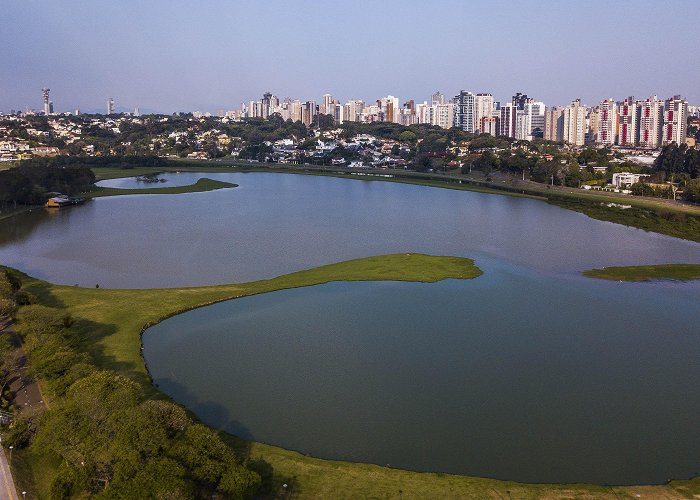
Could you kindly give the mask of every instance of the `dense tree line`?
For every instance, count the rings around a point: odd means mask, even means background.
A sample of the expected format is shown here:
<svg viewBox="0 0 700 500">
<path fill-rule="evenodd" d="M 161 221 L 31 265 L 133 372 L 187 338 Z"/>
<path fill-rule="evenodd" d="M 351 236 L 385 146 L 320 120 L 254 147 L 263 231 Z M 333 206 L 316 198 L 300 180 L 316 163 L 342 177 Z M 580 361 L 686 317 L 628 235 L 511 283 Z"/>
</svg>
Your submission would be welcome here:
<svg viewBox="0 0 700 500">
<path fill-rule="evenodd" d="M 19 414 L 3 437 L 4 444 L 18 450 L 27 448 L 58 465 L 51 482 L 51 497 L 58 499 L 89 496 L 99 498 L 244 498 L 259 490 L 261 477 L 249 468 L 220 437 L 217 432 L 193 420 L 182 407 L 168 401 L 147 398 L 140 384 L 120 374 L 98 368 L 87 353 L 80 349 L 73 318 L 58 309 L 36 304 L 19 305 L 15 299 L 19 289 L 17 280 L 9 280 L 12 275 L 0 273 L 0 299 L 13 301 L 10 313 L 16 311 L 16 330 L 21 335 L 30 372 L 41 379 L 52 397 L 52 405 L 39 416 Z M 0 354 L 4 359 L 7 353 L 0 344 Z M 0 377 L 4 374 L 4 364 L 0 364 Z"/>
<path fill-rule="evenodd" d="M 20 166 L 0 172 L 0 211 L 11 207 L 16 209 L 18 205 L 30 205 L 43 204 L 46 200 L 49 192 L 59 192 L 65 194 L 73 195 L 90 189 L 96 180 L 94 174 L 88 166 L 64 166 L 66 167 L 44 165 L 37 163 L 26 164 L 22 162 Z"/>
<path fill-rule="evenodd" d="M 667 177 L 677 176 L 694 179 L 700 176 L 700 151 L 694 148 L 690 148 L 685 144 L 678 145 L 673 143 L 664 147 L 655 161 L 654 166 L 655 171 L 664 171 Z"/>
</svg>

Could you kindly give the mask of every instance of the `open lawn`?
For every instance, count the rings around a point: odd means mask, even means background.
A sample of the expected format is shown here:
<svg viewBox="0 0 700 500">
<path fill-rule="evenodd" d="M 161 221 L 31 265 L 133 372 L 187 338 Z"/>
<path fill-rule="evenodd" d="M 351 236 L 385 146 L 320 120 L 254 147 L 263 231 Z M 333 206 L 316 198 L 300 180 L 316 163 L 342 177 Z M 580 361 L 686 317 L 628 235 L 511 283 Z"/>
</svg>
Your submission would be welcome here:
<svg viewBox="0 0 700 500">
<path fill-rule="evenodd" d="M 140 334 L 144 328 L 176 313 L 214 302 L 277 290 L 314 285 L 334 281 L 397 280 L 405 281 L 434 282 L 446 279 L 468 279 L 480 276 L 481 272 L 470 259 L 418 254 L 394 254 L 347 261 L 289 274 L 272 279 L 238 284 L 172 289 L 119 290 L 115 289 L 93 289 L 56 285 L 22 275 L 25 288 L 36 296 L 40 303 L 63 309 L 76 319 L 75 331 L 85 351 L 91 353 L 99 366 L 118 371 L 142 383 L 153 397 L 163 397 L 150 383 L 140 351 Z M 251 459 L 259 458 L 273 466 L 276 484 L 286 483 L 291 497 L 302 498 L 490 498 L 499 499 L 558 498 L 601 499 L 638 498 L 690 498 L 700 490 L 700 480 L 682 481 L 662 486 L 612 487 L 589 485 L 532 485 L 488 479 L 444 474 L 411 472 L 376 465 L 324 460 L 260 443 L 249 443 L 228 434 L 226 439 L 237 447 L 246 449 Z M 25 454 L 22 459 L 34 476 L 50 464 L 42 457 Z"/>
<path fill-rule="evenodd" d="M 582 274 L 589 277 L 609 280 L 622 281 L 636 281 L 634 282 L 664 279 L 683 281 L 700 279 L 700 265 L 696 264 L 663 264 L 661 265 L 633 266 L 609 267 L 584 271 Z"/>
</svg>

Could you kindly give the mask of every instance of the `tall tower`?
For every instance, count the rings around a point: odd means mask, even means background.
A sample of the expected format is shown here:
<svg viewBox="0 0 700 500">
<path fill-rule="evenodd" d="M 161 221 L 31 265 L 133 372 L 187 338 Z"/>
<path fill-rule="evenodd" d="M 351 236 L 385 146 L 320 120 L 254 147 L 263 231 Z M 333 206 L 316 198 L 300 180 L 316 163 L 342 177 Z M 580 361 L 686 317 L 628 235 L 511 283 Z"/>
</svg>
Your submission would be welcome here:
<svg viewBox="0 0 700 500">
<path fill-rule="evenodd" d="M 618 112 L 619 114 L 617 103 L 612 99 L 608 99 L 601 102 L 598 117 L 598 132 L 597 143 L 608 146 L 614 145 L 617 141 L 618 121 Z"/>
<path fill-rule="evenodd" d="M 620 118 L 619 123 L 619 135 L 618 144 L 622 146 L 635 146 L 638 140 L 638 111 L 638 103 L 632 95 L 624 100 L 622 104 L 619 107 L 619 114 Z"/>
<path fill-rule="evenodd" d="M 49 97 L 50 89 L 48 88 L 43 88 L 42 90 L 44 105 L 44 113 L 47 117 L 50 114 L 51 110 Z"/>
<path fill-rule="evenodd" d="M 639 137 L 638 141 L 640 146 L 644 148 L 649 148 L 653 149 L 659 147 L 662 121 L 663 103 L 654 95 L 640 103 L 639 126 Z"/>
<path fill-rule="evenodd" d="M 678 145 L 684 144 L 686 136 L 686 131 L 688 111 L 688 104 L 686 100 L 682 99 L 680 95 L 676 95 L 666 100 L 663 113 L 662 138 L 662 145 L 667 145 L 674 142 Z"/>
<path fill-rule="evenodd" d="M 475 123 L 475 101 L 476 97 L 472 92 L 462 91 L 454 99 L 455 106 L 454 113 L 454 126 L 459 128 L 464 131 L 470 133 L 474 133 L 477 131 L 477 127 Z"/>
<path fill-rule="evenodd" d="M 110 97 L 107 101 L 107 115 L 111 115 L 114 114 L 115 110 L 114 99 Z"/>
</svg>

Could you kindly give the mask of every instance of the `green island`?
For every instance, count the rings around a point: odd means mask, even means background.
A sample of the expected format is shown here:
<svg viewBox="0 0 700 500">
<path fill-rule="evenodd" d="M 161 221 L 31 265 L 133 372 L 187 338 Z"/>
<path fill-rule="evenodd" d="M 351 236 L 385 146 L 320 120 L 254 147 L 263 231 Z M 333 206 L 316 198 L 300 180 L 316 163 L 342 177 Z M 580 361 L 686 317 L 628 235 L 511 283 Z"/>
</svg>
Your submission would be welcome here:
<svg viewBox="0 0 700 500">
<path fill-rule="evenodd" d="M 608 280 L 638 282 L 656 280 L 668 280 L 687 281 L 700 279 L 700 264 L 661 264 L 657 265 L 631 266 L 606 267 L 601 269 L 586 270 L 582 274 L 589 277 Z"/>
<path fill-rule="evenodd" d="M 199 178 L 195 184 L 182 186 L 164 187 L 136 188 L 130 189 L 116 188 L 98 187 L 83 196 L 89 198 L 103 197 L 136 194 L 178 194 L 204 192 L 227 188 L 237 187 L 237 184 L 230 183 L 206 178 Z"/>
</svg>

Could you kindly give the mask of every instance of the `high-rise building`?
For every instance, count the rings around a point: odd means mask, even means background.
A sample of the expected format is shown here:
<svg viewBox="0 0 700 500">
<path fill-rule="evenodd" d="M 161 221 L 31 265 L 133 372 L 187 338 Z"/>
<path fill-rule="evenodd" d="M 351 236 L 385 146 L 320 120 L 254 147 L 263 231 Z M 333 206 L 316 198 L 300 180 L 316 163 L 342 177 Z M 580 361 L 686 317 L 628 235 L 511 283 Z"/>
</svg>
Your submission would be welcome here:
<svg viewBox="0 0 700 500">
<path fill-rule="evenodd" d="M 494 136 L 498 135 L 498 117 L 494 116 L 484 117 L 481 120 L 479 129 L 482 133 L 489 134 Z"/>
<path fill-rule="evenodd" d="M 499 118 L 498 125 L 499 131 L 498 135 L 506 137 L 515 137 L 517 121 L 517 107 L 513 104 L 501 105 L 499 112 Z"/>
<path fill-rule="evenodd" d="M 545 112 L 546 108 L 544 103 L 540 101 L 535 101 L 531 99 L 528 99 L 524 106 L 524 111 L 529 115 L 530 127 L 528 133 L 531 140 L 535 138 L 543 138 L 545 126 Z"/>
<path fill-rule="evenodd" d="M 545 114 L 545 120 L 544 139 L 549 141 L 558 142 L 563 141 L 563 130 L 564 108 L 560 107 L 551 107 L 546 109 Z"/>
<path fill-rule="evenodd" d="M 323 103 L 320 107 L 319 113 L 324 114 L 334 115 L 334 102 L 331 94 L 323 94 Z"/>
<path fill-rule="evenodd" d="M 275 112 L 279 106 L 279 99 L 275 96 L 269 92 L 268 92 L 263 95 L 262 101 L 261 99 L 260 104 L 260 112 L 259 117 L 267 119 Z"/>
<path fill-rule="evenodd" d="M 494 114 L 494 100 L 492 94 L 488 93 L 477 93 L 475 99 L 475 126 L 478 133 L 486 133 L 482 127 L 485 118 L 491 118 Z"/>
<path fill-rule="evenodd" d="M 42 88 L 44 114 L 47 116 L 51 114 L 51 104 L 49 98 L 50 89 L 48 88 Z"/>
<path fill-rule="evenodd" d="M 332 102 L 334 103 L 329 104 L 330 109 L 327 113 L 333 117 L 334 121 L 337 125 L 341 125 L 344 121 L 344 106 L 336 102 Z"/>
<path fill-rule="evenodd" d="M 522 109 L 516 109 L 516 119 L 515 132 L 514 137 L 518 140 L 532 140 L 531 131 L 531 116 L 526 110 Z"/>
<path fill-rule="evenodd" d="M 445 104 L 445 96 L 440 92 L 438 91 L 431 95 L 431 104 L 434 105 Z"/>
<path fill-rule="evenodd" d="M 682 98 L 679 94 L 666 100 L 664 105 L 662 137 L 662 145 L 667 145 L 674 142 L 678 145 L 684 144 L 686 137 L 687 120 L 688 114 L 688 102 Z"/>
<path fill-rule="evenodd" d="M 661 101 L 655 95 L 639 103 L 639 137 L 638 142 L 641 147 L 654 149 L 659 147 L 660 141 L 662 115 L 663 107 Z"/>
<path fill-rule="evenodd" d="M 300 100 L 296 99 L 291 101 L 289 106 L 290 118 L 293 122 L 302 121 L 302 104 Z"/>
<path fill-rule="evenodd" d="M 586 107 L 582 104 L 580 99 L 576 99 L 568 106 L 563 110 L 563 141 L 576 146 L 581 146 L 585 144 L 586 124 Z"/>
<path fill-rule="evenodd" d="M 473 133 L 477 132 L 475 118 L 475 96 L 472 92 L 461 91 L 454 99 L 455 108 L 454 111 L 454 126 L 466 132 Z"/>
<path fill-rule="evenodd" d="M 301 105 L 301 120 L 304 125 L 308 126 L 312 124 L 317 114 L 317 107 L 314 101 L 308 101 Z"/>
<path fill-rule="evenodd" d="M 111 115 L 115 113 L 115 104 L 114 99 L 110 97 L 107 101 L 107 115 Z"/>
<path fill-rule="evenodd" d="M 432 124 L 440 127 L 445 129 L 449 129 L 454 126 L 454 122 L 455 106 L 453 103 L 443 103 L 434 105 L 435 110 L 433 116 L 434 116 Z"/>
<path fill-rule="evenodd" d="M 400 113 L 399 100 L 398 98 L 391 95 L 377 100 L 377 103 L 383 116 L 383 120 L 387 122 L 400 123 L 401 119 Z"/>
<path fill-rule="evenodd" d="M 623 146 L 633 147 L 637 144 L 638 132 L 637 134 L 638 124 L 638 105 L 633 96 L 630 96 L 618 105 L 619 116 L 618 137 L 618 145 Z"/>
<path fill-rule="evenodd" d="M 344 106 L 344 120 L 347 121 L 357 122 L 360 121 L 360 116 L 366 104 L 361 100 L 348 100 Z"/>
<path fill-rule="evenodd" d="M 517 93 L 512 98 L 512 105 L 516 107 L 516 109 L 520 110 L 524 110 L 525 105 L 529 100 L 528 96 L 519 92 Z"/>
<path fill-rule="evenodd" d="M 601 102 L 598 113 L 597 120 L 598 126 L 596 143 L 606 146 L 611 146 L 617 143 L 618 119 L 618 114 L 617 103 L 612 99 L 608 99 Z"/>
</svg>

